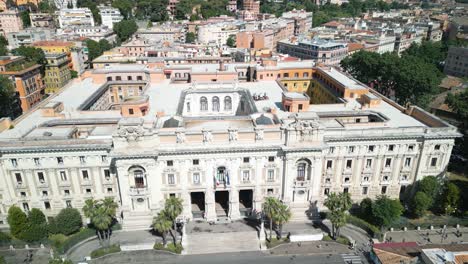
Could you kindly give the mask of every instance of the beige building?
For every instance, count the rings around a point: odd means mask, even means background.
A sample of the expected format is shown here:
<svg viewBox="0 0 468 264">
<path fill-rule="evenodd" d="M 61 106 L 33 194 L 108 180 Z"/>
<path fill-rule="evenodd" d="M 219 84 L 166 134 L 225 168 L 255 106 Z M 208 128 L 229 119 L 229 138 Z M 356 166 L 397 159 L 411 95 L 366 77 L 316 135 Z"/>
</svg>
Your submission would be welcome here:
<svg viewBox="0 0 468 264">
<path fill-rule="evenodd" d="M 23 23 L 19 13 L 18 10 L 5 10 L 7 11 L 0 12 L 0 34 L 7 38 L 7 34 L 13 32 L 18 32 L 23 29 Z"/>
</svg>

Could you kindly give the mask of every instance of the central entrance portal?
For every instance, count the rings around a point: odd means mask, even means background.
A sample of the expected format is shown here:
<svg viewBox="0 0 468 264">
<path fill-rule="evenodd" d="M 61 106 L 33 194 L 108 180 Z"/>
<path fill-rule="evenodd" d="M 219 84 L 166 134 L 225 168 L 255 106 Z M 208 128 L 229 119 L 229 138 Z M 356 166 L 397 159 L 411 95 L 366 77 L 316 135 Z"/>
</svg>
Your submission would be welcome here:
<svg viewBox="0 0 468 264">
<path fill-rule="evenodd" d="M 229 192 L 227 191 L 216 191 L 215 194 L 215 201 L 216 215 L 219 216 L 226 216 L 228 215 L 229 207 Z"/>
<path fill-rule="evenodd" d="M 189 195 L 191 195 L 191 208 L 192 214 L 194 219 L 202 219 L 204 218 L 205 208 L 205 196 L 204 192 L 193 192 Z"/>
</svg>

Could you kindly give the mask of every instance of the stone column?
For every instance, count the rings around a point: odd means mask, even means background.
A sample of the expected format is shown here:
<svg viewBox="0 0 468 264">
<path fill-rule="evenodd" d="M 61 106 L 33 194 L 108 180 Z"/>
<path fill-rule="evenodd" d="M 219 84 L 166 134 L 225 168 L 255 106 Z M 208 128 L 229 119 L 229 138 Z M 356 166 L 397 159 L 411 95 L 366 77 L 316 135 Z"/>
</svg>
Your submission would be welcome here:
<svg viewBox="0 0 468 264">
<path fill-rule="evenodd" d="M 205 209 L 206 219 L 208 222 L 215 221 L 216 221 L 217 215 L 216 216 L 215 199 L 215 190 L 212 189 L 214 188 L 208 188 L 205 192 Z"/>
<path fill-rule="evenodd" d="M 236 187 L 232 187 L 229 193 L 229 216 L 231 220 L 235 220 L 240 218 L 239 203 L 239 192 Z"/>
<path fill-rule="evenodd" d="M 320 192 L 321 190 L 322 177 L 323 177 L 322 173 L 323 161 L 321 158 L 314 158 L 312 166 L 311 174 L 311 181 L 310 194 L 309 201 L 315 203 L 315 201 L 319 201 L 320 202 L 322 196 Z"/>
<path fill-rule="evenodd" d="M 289 157 L 285 157 L 285 168 L 283 176 L 282 186 L 283 186 L 282 196 L 282 200 L 287 204 L 289 204 L 292 200 L 292 196 L 293 190 L 292 185 L 293 179 L 295 176 L 293 169 L 294 169 L 294 162 L 293 160 L 288 158 Z"/>
</svg>

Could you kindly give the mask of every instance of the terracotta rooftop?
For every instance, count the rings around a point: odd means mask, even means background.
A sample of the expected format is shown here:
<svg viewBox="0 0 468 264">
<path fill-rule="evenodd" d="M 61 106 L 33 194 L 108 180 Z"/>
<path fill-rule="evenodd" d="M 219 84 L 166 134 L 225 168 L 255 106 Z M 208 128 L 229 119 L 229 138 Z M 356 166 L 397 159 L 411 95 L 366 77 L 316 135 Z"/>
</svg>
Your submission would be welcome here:
<svg viewBox="0 0 468 264">
<path fill-rule="evenodd" d="M 365 48 L 364 47 L 364 45 L 360 43 L 354 43 L 350 42 L 349 44 L 348 42 L 348 52 L 351 52 Z"/>
<path fill-rule="evenodd" d="M 322 25 L 324 26 L 333 27 L 337 27 L 341 25 L 342 25 L 342 24 L 336 21 L 332 21 L 328 22 Z"/>
</svg>

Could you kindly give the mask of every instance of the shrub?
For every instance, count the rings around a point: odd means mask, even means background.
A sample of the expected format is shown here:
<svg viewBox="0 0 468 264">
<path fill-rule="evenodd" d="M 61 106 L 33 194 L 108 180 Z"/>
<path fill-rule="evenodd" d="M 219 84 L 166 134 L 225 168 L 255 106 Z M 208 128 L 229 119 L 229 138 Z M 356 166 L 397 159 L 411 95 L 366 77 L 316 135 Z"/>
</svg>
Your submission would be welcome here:
<svg viewBox="0 0 468 264">
<path fill-rule="evenodd" d="M 350 245 L 350 241 L 345 237 L 340 236 L 340 237 L 337 238 L 336 242 L 341 243 L 339 244 Z"/>
<path fill-rule="evenodd" d="M 10 227 L 10 231 L 12 236 L 21 239 L 23 232 L 27 229 L 28 223 L 27 215 L 18 207 L 17 206 L 13 206 L 9 208 L 8 213 L 7 221 Z"/>
<path fill-rule="evenodd" d="M 162 243 L 155 243 L 154 247 L 152 247 L 156 250 L 161 250 L 171 252 L 177 254 L 181 254 L 181 253 L 183 249 L 182 245 L 179 243 L 177 243 L 174 247 L 174 244 L 172 243 L 167 244 L 166 248 Z"/>
<path fill-rule="evenodd" d="M 105 248 L 101 248 L 93 251 L 91 253 L 91 258 L 96 258 L 101 257 L 108 254 L 120 252 L 121 250 L 119 245 L 112 245 L 110 246 Z"/>
<path fill-rule="evenodd" d="M 289 239 L 288 238 L 276 239 L 278 238 L 273 238 L 269 241 L 267 240 L 266 244 L 267 248 L 272 248 L 282 244 L 289 243 Z"/>
<path fill-rule="evenodd" d="M 418 191 L 414 196 L 412 200 L 412 202 L 410 206 L 412 214 L 417 217 L 422 217 L 430 207 L 432 205 L 433 201 L 431 197 L 425 193 L 421 191 Z"/>
<path fill-rule="evenodd" d="M 72 264 L 74 263 L 70 260 L 64 259 L 66 260 L 64 260 L 60 258 L 54 258 L 56 259 L 51 259 L 49 262 L 49 264 Z"/>
<path fill-rule="evenodd" d="M 4 256 L 0 256 L 0 264 L 6 264 L 6 262 Z"/>
<path fill-rule="evenodd" d="M 29 212 L 28 216 L 28 220 L 29 224 L 34 225 L 42 225 L 46 223 L 46 218 L 44 214 L 40 209 L 34 208 Z"/>
<path fill-rule="evenodd" d="M 11 241 L 11 237 L 6 233 L 0 231 L 0 244 L 9 242 Z"/>
<path fill-rule="evenodd" d="M 52 246 L 56 248 L 57 248 L 61 247 L 67 240 L 69 238 L 62 234 L 53 234 L 49 236 L 49 241 L 50 241 Z"/>
<path fill-rule="evenodd" d="M 352 215 L 348 215 L 347 222 L 360 228 L 367 232 L 370 236 L 376 238 L 380 238 L 381 233 L 380 232 L 379 228 L 369 223 L 364 220 Z"/>
<path fill-rule="evenodd" d="M 95 229 L 85 228 L 83 229 L 82 229 L 77 233 L 69 237 L 68 238 L 62 245 L 56 248 L 56 249 L 59 254 L 63 254 L 76 244 L 84 240 L 94 236 L 96 235 Z"/>
<path fill-rule="evenodd" d="M 45 224 L 40 225 L 34 224 L 28 224 L 28 226 L 22 234 L 20 239 L 21 239 L 27 242 L 37 242 L 43 240 L 47 235 L 47 228 Z"/>
<path fill-rule="evenodd" d="M 60 211 L 58 215 L 54 218 L 53 223 L 55 226 L 50 229 L 52 229 L 57 233 L 61 233 L 65 235 L 69 235 L 79 231 L 82 226 L 82 220 L 81 215 L 77 209 L 73 208 L 65 208 Z"/>
<path fill-rule="evenodd" d="M 358 214 L 359 214 L 359 217 L 366 220 L 367 221 L 369 221 L 370 218 L 372 218 L 372 210 L 373 202 L 370 198 L 366 198 L 361 201 Z"/>
</svg>

